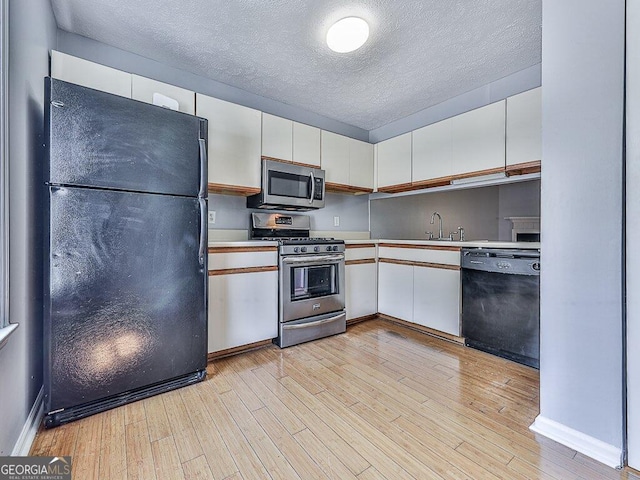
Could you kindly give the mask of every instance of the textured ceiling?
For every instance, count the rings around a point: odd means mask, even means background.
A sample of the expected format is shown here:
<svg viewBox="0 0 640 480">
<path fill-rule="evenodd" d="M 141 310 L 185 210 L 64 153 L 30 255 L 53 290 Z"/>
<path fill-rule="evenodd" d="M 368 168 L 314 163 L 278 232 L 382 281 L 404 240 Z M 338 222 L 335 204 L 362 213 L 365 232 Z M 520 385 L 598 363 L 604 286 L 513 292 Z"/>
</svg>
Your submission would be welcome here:
<svg viewBox="0 0 640 480">
<path fill-rule="evenodd" d="M 368 130 L 373 129 L 541 62 L 541 0 L 180 0 L 50 0 L 60 28 L 226 84 Z M 346 16 L 360 16 L 370 23 L 370 40 L 357 52 L 342 54 L 330 52 L 323 39 L 331 23 Z"/>
</svg>

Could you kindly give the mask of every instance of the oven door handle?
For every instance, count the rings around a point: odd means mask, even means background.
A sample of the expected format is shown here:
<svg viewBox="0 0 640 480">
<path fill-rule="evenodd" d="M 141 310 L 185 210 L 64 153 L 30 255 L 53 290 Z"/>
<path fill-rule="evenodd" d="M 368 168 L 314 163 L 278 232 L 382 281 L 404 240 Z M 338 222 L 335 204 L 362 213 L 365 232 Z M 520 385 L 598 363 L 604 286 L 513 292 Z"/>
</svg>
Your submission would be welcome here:
<svg viewBox="0 0 640 480">
<path fill-rule="evenodd" d="M 309 264 L 321 262 L 339 262 L 344 260 L 345 258 L 344 254 L 339 254 L 337 255 L 320 255 L 310 256 L 288 257 L 283 258 L 282 261 L 285 264 Z"/>
<path fill-rule="evenodd" d="M 324 324 L 336 321 L 345 316 L 345 312 L 343 312 L 335 316 L 324 319 L 319 320 L 306 323 L 300 323 L 289 325 L 285 324 L 281 325 L 283 330 L 288 330 L 304 328 L 321 325 Z"/>
</svg>

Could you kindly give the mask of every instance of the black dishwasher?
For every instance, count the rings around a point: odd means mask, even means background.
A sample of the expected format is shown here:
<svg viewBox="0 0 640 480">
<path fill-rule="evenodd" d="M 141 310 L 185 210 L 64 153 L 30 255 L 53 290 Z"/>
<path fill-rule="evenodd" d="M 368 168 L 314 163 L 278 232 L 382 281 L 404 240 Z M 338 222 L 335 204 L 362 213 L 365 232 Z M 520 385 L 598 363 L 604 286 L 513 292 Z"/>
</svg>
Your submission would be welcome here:
<svg viewBox="0 0 640 480">
<path fill-rule="evenodd" d="M 535 368 L 539 368 L 539 293 L 540 255 L 539 250 L 476 248 L 464 248 L 462 252 L 462 331 L 466 345 Z"/>
</svg>

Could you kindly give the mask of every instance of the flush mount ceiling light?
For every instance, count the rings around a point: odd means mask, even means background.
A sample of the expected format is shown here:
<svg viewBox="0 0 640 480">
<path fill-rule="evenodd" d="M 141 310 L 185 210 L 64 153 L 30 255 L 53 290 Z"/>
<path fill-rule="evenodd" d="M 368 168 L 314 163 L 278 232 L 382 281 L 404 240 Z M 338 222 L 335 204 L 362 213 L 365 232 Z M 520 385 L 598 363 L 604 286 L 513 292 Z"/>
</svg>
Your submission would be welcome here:
<svg viewBox="0 0 640 480">
<path fill-rule="evenodd" d="M 328 31 L 326 37 L 326 42 L 330 49 L 338 53 L 345 53 L 353 51 L 361 47 L 367 41 L 369 34 L 369 27 L 366 21 L 358 17 L 348 17 L 340 20 L 331 26 Z"/>
</svg>

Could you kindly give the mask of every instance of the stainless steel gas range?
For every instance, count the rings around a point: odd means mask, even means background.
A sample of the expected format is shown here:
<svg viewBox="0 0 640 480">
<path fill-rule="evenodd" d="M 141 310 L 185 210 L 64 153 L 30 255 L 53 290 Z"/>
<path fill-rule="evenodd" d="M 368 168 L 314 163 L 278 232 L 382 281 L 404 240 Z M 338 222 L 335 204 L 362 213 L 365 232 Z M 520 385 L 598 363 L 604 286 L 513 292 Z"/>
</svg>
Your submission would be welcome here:
<svg viewBox="0 0 640 480">
<path fill-rule="evenodd" d="M 282 348 L 340 333 L 346 332 L 346 320 L 344 282 L 345 268 L 344 241 L 327 238 L 309 238 L 310 224 L 310 217 L 305 215 L 252 213 L 250 235 L 252 239 L 279 240 L 279 334 L 275 343 Z"/>
</svg>

